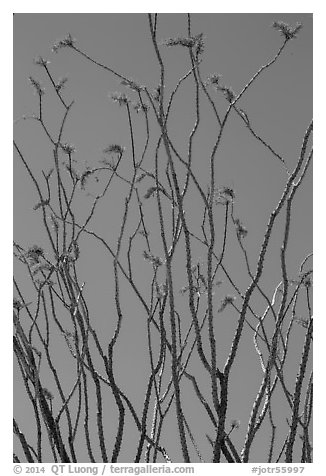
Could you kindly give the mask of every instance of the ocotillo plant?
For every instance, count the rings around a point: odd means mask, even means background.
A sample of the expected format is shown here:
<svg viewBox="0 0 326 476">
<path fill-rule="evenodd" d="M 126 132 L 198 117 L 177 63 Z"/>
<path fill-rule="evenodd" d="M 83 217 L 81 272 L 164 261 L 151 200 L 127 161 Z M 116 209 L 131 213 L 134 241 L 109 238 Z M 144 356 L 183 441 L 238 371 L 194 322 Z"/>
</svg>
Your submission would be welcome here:
<svg viewBox="0 0 326 476">
<path fill-rule="evenodd" d="M 42 56 L 34 60 L 39 71 L 28 78 L 35 93 L 35 111 L 16 120 L 14 133 L 15 187 L 17 210 L 26 203 L 33 214 L 33 225 L 14 238 L 14 290 L 15 416 L 14 420 L 15 462 L 210 462 L 219 463 L 274 462 L 312 462 L 312 255 L 309 242 L 311 201 L 312 123 L 307 110 L 284 125 L 293 112 L 286 101 L 299 102 L 306 92 L 289 86 L 287 58 L 300 58 L 301 22 L 293 26 L 276 19 L 272 24 L 273 45 L 262 64 L 251 49 L 234 84 L 243 84 L 237 89 L 228 85 L 220 68 L 232 58 L 234 44 L 210 43 L 210 35 L 197 29 L 209 19 L 198 15 L 104 15 L 111 23 L 118 21 L 126 37 L 124 46 L 109 41 L 97 52 L 69 34 L 53 45 L 51 62 Z M 135 75 L 153 69 L 138 82 L 127 73 L 135 51 L 133 43 L 138 47 L 140 63 Z M 215 13 L 215 20 L 234 29 L 243 15 L 222 17 Z M 57 79 L 61 57 L 76 77 Z M 184 30 L 168 38 L 175 19 Z M 244 81 L 246 62 L 257 67 Z M 32 18 L 17 14 L 14 22 L 28 23 Z M 118 81 L 118 92 L 107 91 Z M 260 25 L 269 15 L 255 18 Z M 89 105 L 93 99 L 98 101 L 97 109 Z M 33 231 L 39 239 L 29 243 Z M 121 57 L 114 56 L 121 46 Z"/>
</svg>

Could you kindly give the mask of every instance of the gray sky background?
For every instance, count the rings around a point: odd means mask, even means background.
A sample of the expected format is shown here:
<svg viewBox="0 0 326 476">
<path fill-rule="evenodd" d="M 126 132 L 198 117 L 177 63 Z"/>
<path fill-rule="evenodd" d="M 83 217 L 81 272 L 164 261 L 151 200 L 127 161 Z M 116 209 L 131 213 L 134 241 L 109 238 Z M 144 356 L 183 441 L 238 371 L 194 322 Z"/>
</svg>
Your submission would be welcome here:
<svg viewBox="0 0 326 476">
<path fill-rule="evenodd" d="M 41 69 L 33 64 L 33 58 L 39 55 L 51 60 L 50 69 L 56 78 L 68 76 L 69 81 L 63 96 L 69 101 L 75 100 L 65 133 L 65 140 L 76 145 L 77 169 L 83 170 L 86 163 L 94 167 L 103 156 L 102 149 L 110 143 L 118 143 L 130 150 L 129 140 L 126 136 L 126 118 L 122 110 L 108 100 L 108 93 L 123 89 L 113 76 L 95 67 L 69 49 L 51 54 L 52 43 L 70 32 L 81 49 L 97 60 L 153 89 L 158 84 L 159 72 L 150 40 L 146 14 L 33 14 L 16 14 L 14 24 L 13 88 L 14 95 L 13 119 L 37 111 L 37 99 L 26 79 L 30 75 L 40 79 L 46 88 L 50 90 Z M 222 82 L 239 92 L 259 68 L 274 56 L 282 42 L 280 35 L 270 27 L 273 20 L 283 20 L 291 24 L 302 22 L 304 27 L 296 40 L 291 41 L 276 65 L 262 75 L 240 102 L 240 106 L 247 112 L 255 130 L 286 158 L 290 171 L 295 165 L 304 133 L 312 116 L 312 15 L 297 13 L 249 14 L 194 14 L 192 18 L 193 34 L 204 32 L 206 47 L 202 69 L 203 78 L 214 72 L 222 73 Z M 234 187 L 236 195 L 236 213 L 248 229 L 247 248 L 254 268 L 270 212 L 275 208 L 287 178 L 280 163 L 253 139 L 237 118 L 232 117 L 226 129 L 221 149 L 218 153 L 217 184 Z M 119 377 L 122 386 L 140 408 L 143 400 L 141 383 L 147 380 L 148 368 L 138 374 L 145 342 L 145 320 L 135 300 L 126 293 L 125 310 L 126 318 L 121 340 L 124 346 L 118 349 Z M 100 247 L 85 240 L 85 250 L 80 265 L 80 279 L 86 281 L 86 291 L 94 321 L 110 337 L 114 323 L 103 319 L 112 291 L 111 262 Z M 236 417 L 244 423 L 234 438 L 234 444 L 242 442 L 253 399 L 260 383 L 261 373 L 252 342 L 251 333 L 247 330 L 243 340 L 240 362 L 234 366 L 232 384 L 229 420 Z M 32 209 L 38 198 L 16 154 L 13 161 L 14 185 L 14 238 L 22 245 L 43 244 L 44 236 L 39 224 L 39 214 Z M 288 256 L 289 272 L 295 275 L 302 260 L 312 249 L 312 173 L 310 169 L 295 200 Z M 14 135 L 26 158 L 38 177 L 51 168 L 51 149 L 36 123 L 22 120 L 14 126 Z M 180 150 L 185 153 L 185 141 L 193 125 L 193 109 L 189 99 L 192 85 L 190 80 L 178 98 L 171 118 L 170 129 Z M 110 243 L 114 243 L 121 217 L 121 191 L 117 187 L 104 201 L 90 228 L 103 233 Z M 210 150 L 216 138 L 216 125 L 208 116 L 202 122 L 195 148 L 194 169 L 204 184 Z M 173 88 L 178 78 L 189 70 L 188 57 L 183 49 L 173 48 L 164 50 L 168 73 L 168 87 Z M 283 218 L 273 240 L 273 248 L 268 259 L 269 272 L 261 281 L 263 288 L 271 291 L 279 281 L 279 252 Z M 179 14 L 163 14 L 160 18 L 159 35 L 162 39 L 186 34 L 186 16 Z M 227 312 L 221 316 L 219 345 L 220 359 L 225 358 L 234 332 L 235 316 Z M 57 131 L 62 111 L 52 92 L 45 96 L 44 111 L 48 125 Z M 25 400 L 14 374 L 14 409 L 23 430 L 30 422 Z M 229 254 L 228 265 L 245 287 L 244 263 L 234 242 L 234 253 Z M 263 430 L 251 457 L 261 462 L 261 450 L 267 441 Z M 199 412 L 189 417 L 193 426 L 203 430 L 203 415 Z M 147 273 L 140 247 L 135 262 L 145 277 Z M 195 218 L 199 200 L 194 192 L 188 204 Z M 298 345 L 293 354 L 298 358 L 303 335 L 299 326 L 295 333 Z M 136 127 L 138 153 L 142 146 L 142 125 Z M 90 207 L 90 198 L 81 199 L 79 212 Z M 224 287 L 216 294 L 216 306 L 228 291 Z M 106 418 L 117 422 L 114 406 L 112 413 L 108 407 Z M 27 280 L 22 269 L 18 267 L 18 278 L 22 284 Z M 179 446 L 169 449 L 174 460 L 178 458 Z M 122 460 L 128 461 L 128 441 L 122 453 Z M 130 443 L 137 433 L 130 427 Z M 258 310 L 262 311 L 266 307 L 257 301 Z M 63 376 L 69 388 L 69 373 Z M 174 409 L 169 420 L 173 427 Z M 62 359 L 67 358 L 62 349 Z M 108 430 L 108 452 L 110 447 Z"/>
</svg>

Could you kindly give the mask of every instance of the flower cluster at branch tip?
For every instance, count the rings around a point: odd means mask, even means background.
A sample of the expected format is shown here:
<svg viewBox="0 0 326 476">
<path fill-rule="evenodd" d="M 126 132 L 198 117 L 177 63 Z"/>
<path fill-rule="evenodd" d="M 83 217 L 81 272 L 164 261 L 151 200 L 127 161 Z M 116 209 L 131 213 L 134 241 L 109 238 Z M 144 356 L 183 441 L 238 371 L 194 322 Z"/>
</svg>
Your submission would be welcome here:
<svg viewBox="0 0 326 476">
<path fill-rule="evenodd" d="M 43 394 L 46 399 L 51 401 L 52 399 L 53 401 L 54 396 L 52 394 L 48 389 L 43 387 Z"/>
<path fill-rule="evenodd" d="M 169 47 L 179 45 L 186 47 L 191 48 L 195 45 L 195 42 L 194 38 L 190 37 L 178 37 L 174 38 L 169 38 L 165 40 L 162 41 L 162 45 L 168 46 Z"/>
<path fill-rule="evenodd" d="M 162 41 L 161 44 L 168 47 L 177 46 L 179 45 L 185 47 L 190 48 L 194 48 L 195 46 L 195 52 L 196 56 L 197 56 L 203 53 L 204 49 L 203 33 L 197 34 L 199 35 L 188 37 L 183 37 L 169 38 L 165 40 Z"/>
<path fill-rule="evenodd" d="M 223 311 L 229 304 L 233 304 L 236 298 L 233 296 L 227 295 L 221 302 L 220 308 L 218 310 L 219 313 Z"/>
<path fill-rule="evenodd" d="M 109 93 L 109 98 L 114 102 L 118 102 L 120 106 L 124 105 L 128 105 L 126 104 L 130 103 L 130 99 L 123 93 L 116 92 L 114 93 Z"/>
<path fill-rule="evenodd" d="M 138 177 L 137 175 L 136 182 L 137 183 L 139 183 L 147 176 L 149 175 L 145 172 L 142 172 Z"/>
<path fill-rule="evenodd" d="M 199 262 L 191 267 L 191 271 L 193 276 L 193 284 L 192 288 L 188 285 L 182 287 L 178 292 L 183 295 L 188 292 L 192 291 L 192 293 L 196 293 L 199 297 L 204 294 L 207 294 L 208 290 L 208 280 L 206 276 L 202 273 L 201 268 L 202 264 L 199 260 Z M 212 287 L 219 286 L 224 282 L 218 280 L 214 283 L 212 283 Z"/>
<path fill-rule="evenodd" d="M 226 187 L 217 188 L 214 193 L 215 197 L 215 203 L 218 204 L 228 204 L 230 201 L 233 202 L 235 198 L 235 194 L 233 189 L 225 186 Z"/>
<path fill-rule="evenodd" d="M 19 312 L 21 309 L 26 308 L 33 303 L 31 302 L 29 302 L 25 304 L 19 299 L 15 297 L 13 299 L 13 306 L 16 311 Z"/>
<path fill-rule="evenodd" d="M 230 425 L 232 430 L 234 429 L 238 429 L 240 426 L 240 421 L 236 419 L 232 419 L 234 420 L 231 420 Z"/>
<path fill-rule="evenodd" d="M 40 82 L 32 77 L 31 75 L 29 78 L 29 80 L 36 93 L 41 97 L 45 93 L 45 89 L 42 87 Z"/>
<path fill-rule="evenodd" d="M 58 263 L 70 264 L 78 260 L 80 256 L 80 251 L 79 244 L 75 241 L 73 241 L 70 245 L 68 251 L 65 252 L 61 254 L 58 258 Z"/>
<path fill-rule="evenodd" d="M 147 191 L 144 196 L 145 199 L 148 199 L 153 196 L 154 193 L 158 188 L 154 186 L 151 186 Z"/>
<path fill-rule="evenodd" d="M 49 203 L 49 199 L 47 199 L 42 201 L 37 203 L 37 204 L 33 206 L 33 210 L 35 211 L 44 206 L 48 206 L 50 202 Z"/>
<path fill-rule="evenodd" d="M 148 111 L 149 107 L 149 105 L 145 103 L 141 103 L 140 101 L 133 103 L 133 107 L 137 114 L 141 111 L 145 112 L 146 113 Z"/>
<path fill-rule="evenodd" d="M 242 225 L 241 221 L 238 218 L 234 220 L 235 226 L 236 224 L 236 228 L 237 236 L 240 238 L 244 238 L 248 233 L 247 229 Z"/>
<path fill-rule="evenodd" d="M 54 169 L 52 166 L 46 174 L 45 172 L 45 177 L 47 181 L 51 176 L 54 171 Z"/>
<path fill-rule="evenodd" d="M 49 63 L 50 65 L 50 61 L 44 59 L 44 58 L 40 56 L 34 59 L 34 64 L 44 67 L 46 67 Z"/>
<path fill-rule="evenodd" d="M 282 21 L 274 21 L 272 25 L 273 28 L 281 32 L 281 33 L 285 38 L 287 41 L 296 38 L 297 33 L 301 30 L 303 25 L 302 24 L 298 22 L 295 27 L 290 27 L 290 25 Z"/>
<path fill-rule="evenodd" d="M 30 247 L 26 253 L 26 258 L 31 260 L 31 264 L 36 264 L 40 262 L 40 258 L 43 257 L 44 257 L 44 249 L 37 245 L 34 245 Z"/>
<path fill-rule="evenodd" d="M 231 198 L 231 200 L 234 200 L 235 196 L 234 190 L 232 188 L 228 187 L 224 187 L 220 190 L 220 194 L 221 192 L 222 194 Z"/>
<path fill-rule="evenodd" d="M 62 150 L 65 154 L 70 155 L 76 152 L 76 149 L 74 145 L 72 144 L 64 143 L 66 144 L 60 144 Z"/>
<path fill-rule="evenodd" d="M 307 289 L 311 288 L 312 284 L 312 278 L 309 276 L 308 276 L 304 279 L 303 283 L 304 285 Z"/>
<path fill-rule="evenodd" d="M 305 318 L 300 317 L 296 317 L 295 319 L 294 317 L 294 321 L 298 324 L 305 328 L 308 328 L 309 322 L 309 320 Z"/>
<path fill-rule="evenodd" d="M 214 73 L 208 77 L 206 81 L 207 86 L 208 85 L 210 84 L 215 87 L 216 90 L 222 92 L 229 103 L 233 102 L 236 96 L 235 93 L 231 87 L 225 85 L 221 85 L 220 82 L 222 75 L 217 73 Z"/>
<path fill-rule="evenodd" d="M 19 299 L 15 297 L 13 299 L 13 304 L 14 310 L 15 308 L 18 312 L 21 308 L 25 307 L 24 306 L 20 299 Z"/>
<path fill-rule="evenodd" d="M 59 92 L 64 88 L 66 83 L 67 83 L 68 79 L 67 77 L 64 77 L 59 79 L 57 84 L 55 86 L 56 91 Z"/>
<path fill-rule="evenodd" d="M 155 101 L 159 102 L 161 95 L 161 87 L 160 85 L 156 87 L 153 92 L 153 98 Z"/>
<path fill-rule="evenodd" d="M 222 75 L 218 73 L 214 73 L 208 77 L 206 81 L 206 84 L 211 84 L 217 86 L 219 86 L 219 83 L 222 77 Z"/>
<path fill-rule="evenodd" d="M 195 53 L 197 57 L 203 54 L 205 45 L 204 40 L 204 36 L 202 32 L 195 37 L 196 39 Z"/>
<path fill-rule="evenodd" d="M 235 93 L 231 87 L 225 86 L 219 86 L 218 85 L 217 90 L 221 91 L 224 95 L 226 99 L 229 103 L 233 102 L 236 96 Z"/>
<path fill-rule="evenodd" d="M 154 267 L 158 267 L 162 265 L 163 263 L 162 259 L 159 257 L 155 256 L 151 253 L 148 253 L 145 249 L 143 252 L 143 256 L 145 260 L 150 261 L 153 265 Z"/>
<path fill-rule="evenodd" d="M 80 179 L 80 186 L 82 190 L 85 190 L 86 182 L 87 182 L 87 178 L 93 173 L 94 173 L 94 170 L 89 168 L 83 172 Z"/>
<path fill-rule="evenodd" d="M 125 149 L 125 148 L 117 144 L 111 144 L 104 149 L 103 148 L 103 153 L 108 154 L 112 153 L 116 153 L 122 155 Z"/>
<path fill-rule="evenodd" d="M 144 237 L 145 238 L 149 236 L 150 234 L 149 232 L 144 230 L 141 230 L 137 233 L 140 235 Z"/>
<path fill-rule="evenodd" d="M 67 47 L 74 47 L 74 45 L 76 41 L 77 40 L 73 38 L 70 33 L 66 36 L 66 37 L 60 40 L 56 41 L 57 42 L 53 45 L 52 50 L 53 52 L 57 53 L 59 49 Z"/>
<path fill-rule="evenodd" d="M 168 291 L 168 288 L 166 283 L 164 283 L 160 285 L 156 284 L 156 296 L 158 300 L 163 299 L 166 295 Z"/>
</svg>

